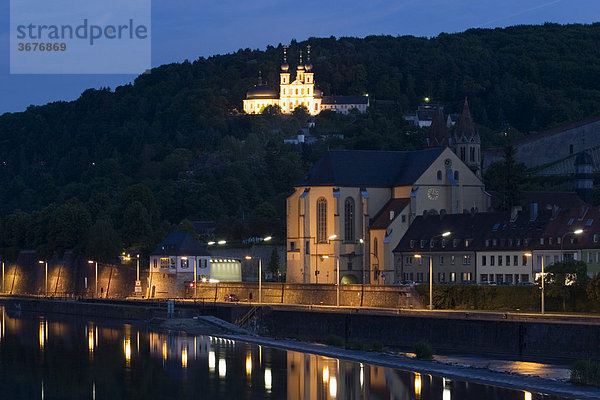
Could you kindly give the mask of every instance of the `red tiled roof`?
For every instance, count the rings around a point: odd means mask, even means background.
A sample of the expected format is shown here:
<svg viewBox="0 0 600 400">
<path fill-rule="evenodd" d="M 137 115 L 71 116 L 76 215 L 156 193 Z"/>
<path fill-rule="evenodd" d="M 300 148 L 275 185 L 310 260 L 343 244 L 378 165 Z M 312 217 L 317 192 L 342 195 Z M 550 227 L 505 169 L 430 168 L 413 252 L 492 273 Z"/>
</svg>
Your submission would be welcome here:
<svg viewBox="0 0 600 400">
<path fill-rule="evenodd" d="M 386 229 L 390 225 L 393 220 L 399 216 L 401 212 L 409 203 L 410 199 L 406 198 L 390 199 L 388 202 L 376 216 L 371 220 L 370 229 Z M 390 212 L 393 211 L 394 215 L 393 219 L 390 219 Z"/>
</svg>

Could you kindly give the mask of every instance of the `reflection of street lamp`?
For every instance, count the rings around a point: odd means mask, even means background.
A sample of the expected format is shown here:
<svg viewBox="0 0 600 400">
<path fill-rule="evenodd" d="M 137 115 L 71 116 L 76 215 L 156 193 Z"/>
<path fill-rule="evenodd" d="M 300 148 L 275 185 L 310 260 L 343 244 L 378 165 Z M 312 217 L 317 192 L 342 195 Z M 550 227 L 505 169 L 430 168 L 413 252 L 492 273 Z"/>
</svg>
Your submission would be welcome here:
<svg viewBox="0 0 600 400">
<path fill-rule="evenodd" d="M 544 257 L 542 254 L 541 259 L 541 292 L 542 290 L 541 297 L 541 315 L 545 314 L 545 283 L 544 262 Z M 532 265 L 533 263 L 533 254 L 530 252 L 528 252 L 523 255 L 526 257 L 532 257 Z M 561 242 L 562 244 L 562 239 Z"/>
<path fill-rule="evenodd" d="M 432 298 L 433 278 L 432 261 L 433 257 L 432 253 L 433 245 L 433 241 L 437 238 L 441 238 L 450 236 L 451 232 L 447 231 L 439 235 L 436 235 L 431 238 L 429 244 L 429 255 L 425 256 L 429 258 L 429 310 L 433 310 Z M 415 258 L 420 258 L 424 256 L 416 253 Z"/>
<path fill-rule="evenodd" d="M 99 297 L 98 296 L 98 265 L 97 261 L 95 261 L 89 260 L 88 263 L 91 264 L 95 264 L 95 298 Z"/>
<path fill-rule="evenodd" d="M 245 256 L 245 259 L 248 260 L 252 260 L 253 258 L 257 258 L 259 262 L 258 264 L 259 266 L 259 303 L 262 303 L 262 259 L 259 257 Z"/>
<path fill-rule="evenodd" d="M 565 237 L 569 235 L 581 235 L 579 234 L 583 233 L 583 229 L 578 229 L 574 231 L 565 232 L 562 236 L 560 246 L 561 244 L 560 252 L 560 256 L 561 262 L 564 261 L 563 250 L 563 245 Z"/>
<path fill-rule="evenodd" d="M 45 296 L 49 295 L 48 294 L 48 263 L 45 261 L 39 260 L 41 261 L 37 261 L 41 264 L 45 264 Z"/>
</svg>

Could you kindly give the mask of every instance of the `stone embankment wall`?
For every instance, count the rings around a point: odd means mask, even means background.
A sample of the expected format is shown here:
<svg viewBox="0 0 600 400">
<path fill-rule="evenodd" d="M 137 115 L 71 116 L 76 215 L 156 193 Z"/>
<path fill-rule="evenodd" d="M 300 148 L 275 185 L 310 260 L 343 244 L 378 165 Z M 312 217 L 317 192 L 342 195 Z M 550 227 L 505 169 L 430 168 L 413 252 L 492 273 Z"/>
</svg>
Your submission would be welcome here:
<svg viewBox="0 0 600 400">
<path fill-rule="evenodd" d="M 95 282 L 96 268 L 95 264 L 75 256 L 70 252 L 66 252 L 62 258 L 54 257 L 48 260 L 47 283 L 47 294 L 46 290 L 46 267 L 44 263 L 39 263 L 40 258 L 36 255 L 35 251 L 22 251 L 14 263 L 4 261 L 4 273 L 0 277 L 0 292 L 13 295 L 47 295 L 53 297 L 95 297 L 96 281 Z M 122 298 L 133 295 L 136 272 L 135 264 L 131 265 L 116 265 L 98 263 L 98 297 L 107 298 Z M 142 283 L 146 284 L 146 278 L 142 276 Z M 144 294 L 146 289 L 144 284 Z"/>
<path fill-rule="evenodd" d="M 257 317 L 262 330 L 272 336 L 322 341 L 329 335 L 334 335 L 344 338 L 346 342 L 377 342 L 387 346 L 410 349 L 420 340 L 427 341 L 437 352 L 460 352 L 466 354 L 478 354 L 497 355 L 535 359 L 561 359 L 565 360 L 588 359 L 600 359 L 600 324 L 567 322 L 550 318 L 530 321 L 504 319 L 499 313 L 495 318 L 483 319 L 471 314 L 447 316 L 426 316 L 408 313 L 400 315 L 368 315 L 361 313 L 342 313 L 319 311 L 297 311 L 276 309 L 269 311 L 263 310 Z"/>
<path fill-rule="evenodd" d="M 410 288 L 397 286 L 355 285 L 340 285 L 340 306 L 361 307 L 405 308 L 406 309 L 423 307 L 418 298 Z M 335 305 L 337 302 L 337 295 L 336 286 L 332 284 L 311 285 L 305 284 L 262 283 L 262 302 L 273 304 Z M 224 301 L 226 294 L 235 294 L 242 303 L 259 302 L 258 283 L 219 283 L 215 284 L 203 283 L 198 285 L 197 289 L 189 288 L 184 296 L 206 302 Z"/>
</svg>

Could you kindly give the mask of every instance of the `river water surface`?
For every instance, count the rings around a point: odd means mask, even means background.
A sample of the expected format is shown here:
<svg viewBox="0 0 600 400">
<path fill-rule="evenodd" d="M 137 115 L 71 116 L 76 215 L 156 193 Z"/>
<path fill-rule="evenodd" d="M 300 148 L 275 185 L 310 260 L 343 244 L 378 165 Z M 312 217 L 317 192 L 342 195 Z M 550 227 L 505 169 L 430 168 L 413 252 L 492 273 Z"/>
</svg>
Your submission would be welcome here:
<svg viewBox="0 0 600 400">
<path fill-rule="evenodd" d="M 83 318 L 44 317 L 21 314 L 12 315 L 0 308 L 0 398 L 9 400 L 94 399 L 321 399 L 483 400 L 487 399 L 518 400 L 557 400 L 563 398 L 518 390 L 502 388 L 354 362 L 212 337 L 149 331 L 144 327 L 97 322 Z"/>
</svg>

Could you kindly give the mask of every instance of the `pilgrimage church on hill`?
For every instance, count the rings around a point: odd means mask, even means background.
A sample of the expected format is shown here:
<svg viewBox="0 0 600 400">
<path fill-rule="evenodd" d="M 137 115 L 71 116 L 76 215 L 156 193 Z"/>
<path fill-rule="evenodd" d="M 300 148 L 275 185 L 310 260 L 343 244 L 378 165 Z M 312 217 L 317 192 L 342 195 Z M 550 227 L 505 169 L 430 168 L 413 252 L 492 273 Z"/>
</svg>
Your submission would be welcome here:
<svg viewBox="0 0 600 400">
<path fill-rule="evenodd" d="M 310 60 L 310 46 L 307 46 L 307 60 L 303 64 L 301 52 L 299 63 L 297 67 L 295 79 L 291 80 L 290 66 L 287 62 L 287 46 L 283 47 L 283 62 L 281 66 L 279 91 L 263 83 L 260 71 L 257 84 L 247 92 L 246 98 L 243 102 L 243 109 L 247 114 L 260 114 L 264 108 L 270 105 L 279 105 L 283 114 L 291 114 L 297 106 L 305 106 L 311 115 L 319 114 L 323 110 L 329 110 L 345 114 L 356 108 L 360 113 L 365 113 L 369 105 L 369 96 L 324 96 L 321 90 L 315 86 L 313 67 Z"/>
</svg>

